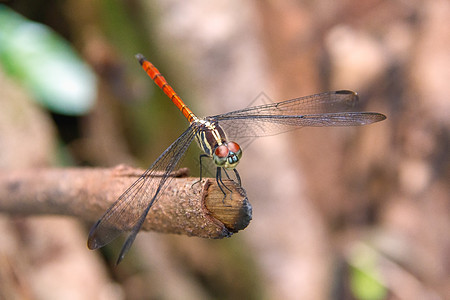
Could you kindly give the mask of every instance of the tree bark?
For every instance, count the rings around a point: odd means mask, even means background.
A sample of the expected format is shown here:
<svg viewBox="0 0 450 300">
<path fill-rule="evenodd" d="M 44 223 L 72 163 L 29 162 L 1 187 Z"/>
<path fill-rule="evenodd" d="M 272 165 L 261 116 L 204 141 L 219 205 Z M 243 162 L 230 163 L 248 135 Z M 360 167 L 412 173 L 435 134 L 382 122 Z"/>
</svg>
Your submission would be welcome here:
<svg viewBox="0 0 450 300">
<path fill-rule="evenodd" d="M 74 216 L 90 223 L 100 218 L 107 209 L 144 171 L 121 165 L 114 168 L 105 169 L 97 168 L 34 169 L 7 171 L 0 171 L 0 211 L 6 213 L 14 215 L 27 215 L 54 214 Z M 143 230 L 150 230 L 166 233 L 172 233 L 209 238 L 221 238 L 226 237 L 246 227 L 251 220 L 252 208 L 248 201 L 244 190 L 231 180 L 224 180 L 225 184 L 233 191 L 224 197 L 215 180 L 186 177 L 188 169 L 181 169 L 173 174 L 174 177 L 157 202 L 152 207 L 143 226 Z"/>
</svg>

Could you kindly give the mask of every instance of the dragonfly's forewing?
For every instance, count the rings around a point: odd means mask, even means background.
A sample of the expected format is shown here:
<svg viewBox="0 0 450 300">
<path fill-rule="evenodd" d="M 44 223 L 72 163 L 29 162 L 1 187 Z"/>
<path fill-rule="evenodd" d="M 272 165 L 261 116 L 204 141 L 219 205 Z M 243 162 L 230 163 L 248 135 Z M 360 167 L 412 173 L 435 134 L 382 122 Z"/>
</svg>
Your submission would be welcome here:
<svg viewBox="0 0 450 300">
<path fill-rule="evenodd" d="M 341 90 L 339 91 L 333 91 L 310 95 L 274 103 L 260 105 L 246 108 L 214 116 L 220 118 L 230 118 L 234 116 L 270 115 L 295 115 L 316 114 L 340 112 L 354 110 L 360 100 L 356 92 L 345 90 Z"/>
<path fill-rule="evenodd" d="M 386 118 L 383 114 L 370 112 L 347 112 L 350 110 L 354 110 L 358 100 L 357 94 L 351 91 L 342 91 L 329 92 L 293 99 L 277 103 L 252 107 L 232 112 L 211 117 L 210 118 L 220 121 L 219 123 L 226 132 L 229 139 L 233 139 L 267 136 L 273 135 L 303 127 L 346 126 L 352 126 L 365 125 L 383 120 Z"/>
</svg>

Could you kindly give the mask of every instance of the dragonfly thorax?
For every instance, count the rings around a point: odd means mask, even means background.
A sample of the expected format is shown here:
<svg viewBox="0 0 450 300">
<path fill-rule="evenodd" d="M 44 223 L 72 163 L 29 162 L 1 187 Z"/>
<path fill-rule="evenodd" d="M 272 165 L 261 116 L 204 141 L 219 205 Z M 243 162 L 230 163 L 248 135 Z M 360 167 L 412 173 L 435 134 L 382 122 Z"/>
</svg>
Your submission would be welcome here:
<svg viewBox="0 0 450 300">
<path fill-rule="evenodd" d="M 214 162 L 218 167 L 222 167 L 228 169 L 234 169 L 242 156 L 242 151 L 239 145 L 234 142 L 228 142 L 225 133 L 218 123 L 219 122 L 211 122 L 203 119 L 200 119 L 193 121 L 197 124 L 196 139 L 200 147 L 205 153 L 207 155 L 212 158 Z"/>
</svg>

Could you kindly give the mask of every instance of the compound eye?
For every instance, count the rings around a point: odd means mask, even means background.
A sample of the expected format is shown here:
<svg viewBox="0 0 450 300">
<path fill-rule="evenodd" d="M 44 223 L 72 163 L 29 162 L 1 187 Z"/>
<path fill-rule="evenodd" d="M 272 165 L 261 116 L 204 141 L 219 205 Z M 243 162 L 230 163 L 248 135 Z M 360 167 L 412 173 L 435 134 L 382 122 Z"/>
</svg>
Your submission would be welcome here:
<svg viewBox="0 0 450 300">
<path fill-rule="evenodd" d="M 222 145 L 218 146 L 215 150 L 215 155 L 220 158 L 224 158 L 228 156 L 229 151 L 227 147 L 225 145 Z"/>
<path fill-rule="evenodd" d="M 238 153 L 240 151 L 240 147 L 237 143 L 233 142 L 228 142 L 227 146 L 229 151 L 236 153 Z"/>
<path fill-rule="evenodd" d="M 224 145 L 221 145 L 217 147 L 214 152 L 213 159 L 216 165 L 220 167 L 224 166 L 226 163 L 229 152 L 228 148 Z"/>
</svg>

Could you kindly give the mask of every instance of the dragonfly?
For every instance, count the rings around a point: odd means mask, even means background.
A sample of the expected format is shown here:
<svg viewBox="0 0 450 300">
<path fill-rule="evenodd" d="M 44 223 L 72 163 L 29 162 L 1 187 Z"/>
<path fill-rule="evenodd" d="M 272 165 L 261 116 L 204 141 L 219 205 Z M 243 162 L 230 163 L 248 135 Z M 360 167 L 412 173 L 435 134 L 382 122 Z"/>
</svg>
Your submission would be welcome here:
<svg viewBox="0 0 450 300">
<path fill-rule="evenodd" d="M 129 250 L 144 222 L 151 207 L 159 198 L 170 183 L 171 175 L 178 165 L 191 143 L 196 140 L 203 153 L 200 157 L 200 170 L 202 157 L 210 157 L 216 166 L 216 182 L 224 194 L 231 192 L 222 181 L 222 172 L 233 171 L 236 176 L 237 184 L 241 185 L 239 173 L 236 168 L 242 157 L 243 152 L 239 143 L 235 140 L 273 135 L 303 127 L 350 126 L 366 125 L 386 119 L 384 114 L 373 112 L 358 112 L 352 111 L 359 100 L 357 93 L 347 90 L 331 91 L 274 103 L 250 107 L 222 114 L 201 118 L 196 116 L 187 106 L 165 79 L 157 68 L 141 54 L 137 54 L 136 58 L 148 75 L 171 100 L 189 122 L 189 126 L 153 163 L 116 201 L 93 226 L 90 231 L 88 239 L 88 248 L 92 250 L 101 248 L 123 234 L 127 235 L 116 263 L 119 264 Z"/>
</svg>

